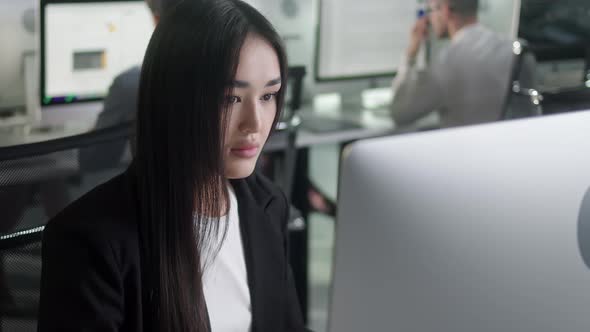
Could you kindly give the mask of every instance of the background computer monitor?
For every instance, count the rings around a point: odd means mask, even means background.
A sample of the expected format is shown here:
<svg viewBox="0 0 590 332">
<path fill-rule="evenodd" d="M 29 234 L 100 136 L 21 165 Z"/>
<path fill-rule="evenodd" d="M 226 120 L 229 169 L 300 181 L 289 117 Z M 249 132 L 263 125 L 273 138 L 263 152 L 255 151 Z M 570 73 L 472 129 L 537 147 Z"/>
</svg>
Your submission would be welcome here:
<svg viewBox="0 0 590 332">
<path fill-rule="evenodd" d="M 319 82 L 394 76 L 409 43 L 410 32 L 417 19 L 419 10 L 426 8 L 427 0 L 405 0 L 401 1 L 381 0 L 318 0 L 318 17 L 316 43 L 315 76 Z M 479 17 L 482 23 L 499 33 L 515 39 L 520 0 L 480 0 Z M 435 56 L 437 45 L 434 45 L 431 56 Z M 420 57 L 429 57 L 428 53 Z"/>
<path fill-rule="evenodd" d="M 520 19 L 519 37 L 528 41 L 531 49 L 535 54 L 538 62 L 538 79 L 539 89 L 543 91 L 560 91 L 566 88 L 574 88 L 583 86 L 584 81 L 590 87 L 590 76 L 586 76 L 590 69 L 590 20 L 590 2 L 586 0 L 564 0 L 560 1 L 540 0 L 522 0 L 522 9 Z"/>
<path fill-rule="evenodd" d="M 31 0 L 0 0 L 0 113 L 12 113 L 16 111 L 24 110 L 25 104 L 25 90 L 24 71 L 25 55 L 32 53 L 36 50 L 34 28 L 34 11 L 35 3 Z"/>
<path fill-rule="evenodd" d="M 93 1 L 41 0 L 41 105 L 48 105 L 97 100 L 104 98 L 113 79 L 122 72 L 141 63 L 148 43 L 154 28 L 154 23 L 150 11 L 143 0 L 131 1 L 107 0 Z"/>
<path fill-rule="evenodd" d="M 334 273 L 329 323 L 329 332 L 367 331 L 518 332 L 590 331 L 590 269 L 581 257 L 590 255 L 590 214 L 581 214 L 583 200 L 590 187 L 590 111 L 577 113 L 366 141 L 353 146 L 342 167 L 336 227 Z"/>
<path fill-rule="evenodd" d="M 316 42 L 315 76 L 317 81 L 325 81 L 385 76 L 393 76 L 399 64 L 408 40 L 410 28 L 416 19 L 419 6 L 417 0 L 403 1 L 379 0 L 318 0 L 318 23 Z"/>
<path fill-rule="evenodd" d="M 522 7 L 520 19 L 519 36 L 527 41 L 532 49 L 536 54 L 538 61 L 568 59 L 576 58 L 586 59 L 590 45 L 590 1 L 584 0 L 562 0 L 558 1 L 546 0 L 522 0 Z"/>
</svg>

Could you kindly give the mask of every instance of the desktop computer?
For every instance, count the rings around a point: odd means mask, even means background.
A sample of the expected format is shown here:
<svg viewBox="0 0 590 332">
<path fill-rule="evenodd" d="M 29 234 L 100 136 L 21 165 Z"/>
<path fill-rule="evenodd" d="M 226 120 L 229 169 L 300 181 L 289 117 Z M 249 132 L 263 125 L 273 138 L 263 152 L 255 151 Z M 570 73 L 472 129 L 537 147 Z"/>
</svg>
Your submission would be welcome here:
<svg viewBox="0 0 590 332">
<path fill-rule="evenodd" d="M 315 91 L 317 99 L 326 99 L 335 93 L 339 94 L 336 116 L 326 116 L 325 109 L 318 109 L 309 120 L 304 122 L 303 127 L 317 133 L 335 132 L 363 128 L 360 119 L 367 109 L 386 109 L 391 98 L 391 80 L 395 75 L 398 66 L 401 62 L 410 28 L 418 16 L 418 9 L 422 7 L 419 0 L 402 1 L 370 0 L 362 2 L 350 0 L 322 0 L 316 2 L 317 24 L 316 43 L 314 61 Z M 343 112 L 359 119 L 344 119 Z M 389 121 L 389 112 L 384 112 L 383 121 Z M 383 90 L 389 90 L 384 95 Z"/>
<path fill-rule="evenodd" d="M 590 332 L 590 147 L 590 111 L 575 113 L 370 140 L 355 143 L 344 158 L 340 180 L 335 242 L 335 254 L 329 325 L 329 332 L 366 331 L 511 332 Z"/>
<path fill-rule="evenodd" d="M 404 1 L 370 0 L 362 3 L 352 0 L 320 0 L 318 4 L 318 25 L 315 67 L 316 80 L 320 82 L 349 79 L 365 79 L 377 77 L 393 77 L 404 53 L 410 29 L 416 19 L 419 5 L 417 0 Z"/>
<path fill-rule="evenodd" d="M 92 1 L 42 0 L 41 7 L 41 105 L 46 106 L 79 102 L 100 100 L 105 97 L 114 78 L 123 71 L 141 64 L 148 43 L 154 28 L 154 21 L 148 8 L 143 0 L 128 1 L 110 0 Z"/>
</svg>

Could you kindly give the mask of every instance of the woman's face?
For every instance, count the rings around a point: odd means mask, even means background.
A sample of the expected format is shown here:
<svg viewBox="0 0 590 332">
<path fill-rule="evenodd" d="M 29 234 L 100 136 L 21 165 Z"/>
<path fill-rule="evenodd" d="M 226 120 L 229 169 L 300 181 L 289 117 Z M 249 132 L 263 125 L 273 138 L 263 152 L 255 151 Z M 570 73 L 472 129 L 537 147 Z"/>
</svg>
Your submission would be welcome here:
<svg viewBox="0 0 590 332">
<path fill-rule="evenodd" d="M 229 105 L 229 122 L 225 136 L 224 149 L 224 156 L 225 176 L 230 179 L 243 178 L 252 174 L 261 151 L 271 129 L 277 110 L 275 97 L 281 87 L 281 75 L 279 61 L 274 49 L 267 41 L 256 35 L 249 34 L 240 52 L 239 62 L 235 78 L 227 101 Z"/>
</svg>

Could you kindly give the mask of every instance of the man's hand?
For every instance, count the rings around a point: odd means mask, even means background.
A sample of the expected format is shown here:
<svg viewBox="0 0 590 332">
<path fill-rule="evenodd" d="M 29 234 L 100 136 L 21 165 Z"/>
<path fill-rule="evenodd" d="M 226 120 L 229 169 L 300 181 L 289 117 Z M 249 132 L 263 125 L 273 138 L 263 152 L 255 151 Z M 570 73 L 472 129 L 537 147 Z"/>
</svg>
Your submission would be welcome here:
<svg viewBox="0 0 590 332">
<path fill-rule="evenodd" d="M 414 62 L 417 55 L 420 49 L 422 42 L 426 39 L 428 32 L 428 21 L 426 17 L 423 17 L 417 20 L 411 32 L 410 43 L 407 52 L 407 57 L 409 62 Z"/>
</svg>

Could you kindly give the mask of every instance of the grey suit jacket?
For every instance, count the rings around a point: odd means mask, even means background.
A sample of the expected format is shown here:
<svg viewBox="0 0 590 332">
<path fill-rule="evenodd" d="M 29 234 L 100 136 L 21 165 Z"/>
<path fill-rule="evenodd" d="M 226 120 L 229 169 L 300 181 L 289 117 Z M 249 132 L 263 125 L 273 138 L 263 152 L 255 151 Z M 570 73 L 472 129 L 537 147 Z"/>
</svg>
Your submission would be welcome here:
<svg viewBox="0 0 590 332">
<path fill-rule="evenodd" d="M 429 67 L 421 71 L 414 67 L 402 68 L 394 81 L 394 99 L 391 106 L 392 116 L 397 125 L 406 125 L 436 110 L 440 113 L 441 127 L 449 127 L 490 122 L 500 119 L 508 91 L 514 58 L 512 51 L 512 41 L 497 34 L 482 25 L 475 24 L 461 29 L 449 46 L 445 48 Z M 530 68 L 535 62 L 525 61 L 521 72 L 526 72 L 526 76 L 531 76 L 534 71 Z M 524 84 L 532 88 L 533 78 L 527 77 Z"/>
<path fill-rule="evenodd" d="M 99 115 L 94 129 L 102 129 L 107 128 L 130 121 L 134 122 L 137 111 L 137 101 L 141 68 L 137 66 L 129 69 L 117 76 L 110 87 L 104 102 L 103 110 Z M 81 170 L 94 170 L 116 166 L 120 161 L 129 143 L 121 141 L 84 148 L 79 151 L 79 161 Z"/>
</svg>

